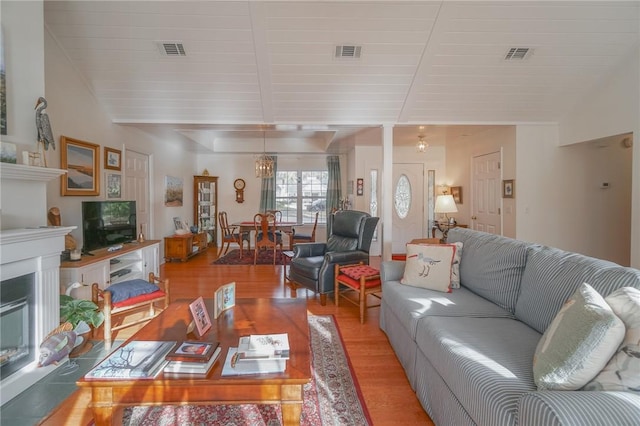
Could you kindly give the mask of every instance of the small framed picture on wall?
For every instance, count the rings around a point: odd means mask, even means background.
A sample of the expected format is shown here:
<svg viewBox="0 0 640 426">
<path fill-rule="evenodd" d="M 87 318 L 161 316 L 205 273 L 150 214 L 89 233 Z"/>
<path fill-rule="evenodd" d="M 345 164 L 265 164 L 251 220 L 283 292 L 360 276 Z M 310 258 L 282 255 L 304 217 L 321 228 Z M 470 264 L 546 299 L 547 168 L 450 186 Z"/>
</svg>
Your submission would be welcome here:
<svg viewBox="0 0 640 426">
<path fill-rule="evenodd" d="M 111 170 L 121 171 L 121 151 L 113 148 L 105 147 L 104 150 L 104 168 Z"/>
<path fill-rule="evenodd" d="M 503 198 L 514 198 L 515 194 L 515 181 L 512 179 L 508 180 L 503 180 Z"/>
<path fill-rule="evenodd" d="M 113 200 L 122 199 L 122 178 L 121 174 L 117 173 L 105 172 L 106 191 L 106 195 L 107 199 Z"/>
</svg>

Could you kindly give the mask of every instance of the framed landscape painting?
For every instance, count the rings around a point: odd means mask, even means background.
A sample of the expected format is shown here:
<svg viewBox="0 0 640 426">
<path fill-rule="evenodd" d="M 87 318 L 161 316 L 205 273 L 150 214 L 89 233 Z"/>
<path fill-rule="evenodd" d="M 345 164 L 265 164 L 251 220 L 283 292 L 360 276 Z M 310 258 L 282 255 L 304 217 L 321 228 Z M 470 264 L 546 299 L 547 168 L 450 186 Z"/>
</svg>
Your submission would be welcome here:
<svg viewBox="0 0 640 426">
<path fill-rule="evenodd" d="M 99 162 L 100 146 L 95 144 L 63 136 L 61 136 L 61 168 L 67 170 L 67 173 L 61 176 L 61 195 L 66 196 L 95 196 L 100 195 L 100 167 Z"/>
</svg>

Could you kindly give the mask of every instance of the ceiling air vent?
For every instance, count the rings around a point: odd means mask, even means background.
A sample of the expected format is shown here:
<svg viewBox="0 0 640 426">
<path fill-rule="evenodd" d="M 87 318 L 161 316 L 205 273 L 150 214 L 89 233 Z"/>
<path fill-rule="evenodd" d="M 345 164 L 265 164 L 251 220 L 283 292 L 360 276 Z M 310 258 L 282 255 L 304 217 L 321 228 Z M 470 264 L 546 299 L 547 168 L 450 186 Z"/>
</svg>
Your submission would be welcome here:
<svg viewBox="0 0 640 426">
<path fill-rule="evenodd" d="M 169 56 L 187 56 L 182 42 L 168 41 L 161 41 L 157 43 L 160 51 L 162 55 Z"/>
<path fill-rule="evenodd" d="M 362 46 L 348 45 L 344 45 L 340 46 L 335 46 L 335 58 L 340 59 L 360 59 L 361 55 Z"/>
<path fill-rule="evenodd" d="M 526 59 L 531 55 L 532 51 L 530 48 L 510 48 L 505 56 L 504 60 L 508 61 L 517 60 L 522 60 Z"/>
</svg>

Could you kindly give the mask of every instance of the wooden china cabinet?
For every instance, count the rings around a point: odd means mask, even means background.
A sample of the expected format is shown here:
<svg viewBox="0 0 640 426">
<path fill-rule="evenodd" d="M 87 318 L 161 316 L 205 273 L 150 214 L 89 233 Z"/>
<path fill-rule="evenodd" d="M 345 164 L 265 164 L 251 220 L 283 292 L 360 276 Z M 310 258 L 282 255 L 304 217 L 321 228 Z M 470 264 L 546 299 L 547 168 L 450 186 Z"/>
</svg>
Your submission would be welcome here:
<svg viewBox="0 0 640 426">
<path fill-rule="evenodd" d="M 218 230 L 217 223 L 217 214 L 218 210 L 217 201 L 218 189 L 217 191 L 218 177 L 214 176 L 195 175 L 194 178 L 194 225 L 198 227 L 198 231 L 206 234 L 207 242 L 209 246 L 217 246 L 217 240 Z"/>
</svg>

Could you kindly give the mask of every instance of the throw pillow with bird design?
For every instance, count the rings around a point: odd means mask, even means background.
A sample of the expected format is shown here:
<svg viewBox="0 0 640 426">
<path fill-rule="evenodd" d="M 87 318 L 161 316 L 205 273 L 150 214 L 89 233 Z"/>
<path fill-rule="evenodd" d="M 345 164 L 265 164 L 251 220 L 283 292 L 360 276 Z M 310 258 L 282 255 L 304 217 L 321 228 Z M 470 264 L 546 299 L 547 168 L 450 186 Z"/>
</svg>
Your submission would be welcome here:
<svg viewBox="0 0 640 426">
<path fill-rule="evenodd" d="M 445 292 L 451 292 L 451 285 L 452 267 L 455 256 L 456 248 L 455 244 L 439 244 L 435 245 L 413 244 L 407 244 L 407 254 L 404 275 L 400 282 L 403 284 L 422 288 Z"/>
</svg>

